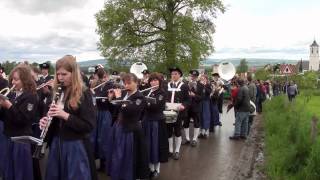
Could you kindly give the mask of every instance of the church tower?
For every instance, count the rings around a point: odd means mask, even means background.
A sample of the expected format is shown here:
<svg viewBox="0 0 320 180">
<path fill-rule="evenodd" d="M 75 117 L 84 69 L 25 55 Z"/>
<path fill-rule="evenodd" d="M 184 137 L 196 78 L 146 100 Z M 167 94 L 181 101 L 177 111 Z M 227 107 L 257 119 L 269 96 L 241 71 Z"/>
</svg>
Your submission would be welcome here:
<svg viewBox="0 0 320 180">
<path fill-rule="evenodd" d="M 316 71 L 320 70 L 319 69 L 320 62 L 319 57 L 319 46 L 315 40 L 314 40 L 312 44 L 310 46 L 310 55 L 309 66 L 309 70 Z"/>
</svg>

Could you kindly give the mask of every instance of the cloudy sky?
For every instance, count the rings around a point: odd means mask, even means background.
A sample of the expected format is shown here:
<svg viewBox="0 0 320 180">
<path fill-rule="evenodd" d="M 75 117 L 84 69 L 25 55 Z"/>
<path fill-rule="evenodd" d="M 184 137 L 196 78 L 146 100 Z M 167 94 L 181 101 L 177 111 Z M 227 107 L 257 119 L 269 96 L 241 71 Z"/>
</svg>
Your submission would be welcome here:
<svg viewBox="0 0 320 180">
<path fill-rule="evenodd" d="M 54 60 L 66 54 L 73 54 L 80 60 L 88 60 L 101 58 L 96 48 L 98 37 L 95 32 L 96 26 L 94 14 L 103 7 L 104 0 L 0 0 L 0 61 L 7 60 L 36 60 L 40 61 L 50 60 Z M 209 57 L 214 58 L 255 58 L 308 59 L 309 53 L 309 46 L 315 37 L 320 43 L 320 0 L 314 0 L 223 0 L 228 8 L 225 14 L 220 14 L 216 22 L 216 33 L 214 36 L 214 44 L 216 52 Z"/>
</svg>

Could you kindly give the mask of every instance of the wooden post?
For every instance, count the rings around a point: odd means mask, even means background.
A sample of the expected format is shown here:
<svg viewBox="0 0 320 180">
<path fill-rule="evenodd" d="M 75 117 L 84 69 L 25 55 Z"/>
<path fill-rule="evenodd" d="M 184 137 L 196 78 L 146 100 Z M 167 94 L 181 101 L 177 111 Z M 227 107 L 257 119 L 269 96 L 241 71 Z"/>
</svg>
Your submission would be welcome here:
<svg viewBox="0 0 320 180">
<path fill-rule="evenodd" d="M 315 115 L 312 117 L 311 126 L 311 137 L 312 143 L 316 143 L 315 142 L 318 132 L 317 123 L 318 125 L 318 119 Z"/>
</svg>

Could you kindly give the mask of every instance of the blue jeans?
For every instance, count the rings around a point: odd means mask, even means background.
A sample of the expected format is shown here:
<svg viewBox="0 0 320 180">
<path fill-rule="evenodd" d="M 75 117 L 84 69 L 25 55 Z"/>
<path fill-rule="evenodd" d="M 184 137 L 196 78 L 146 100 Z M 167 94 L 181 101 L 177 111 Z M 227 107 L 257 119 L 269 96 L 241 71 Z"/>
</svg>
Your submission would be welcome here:
<svg viewBox="0 0 320 180">
<path fill-rule="evenodd" d="M 249 116 L 249 112 L 237 112 L 236 116 L 235 125 L 235 129 L 234 136 L 242 136 L 246 137 L 248 133 L 248 126 Z"/>
</svg>

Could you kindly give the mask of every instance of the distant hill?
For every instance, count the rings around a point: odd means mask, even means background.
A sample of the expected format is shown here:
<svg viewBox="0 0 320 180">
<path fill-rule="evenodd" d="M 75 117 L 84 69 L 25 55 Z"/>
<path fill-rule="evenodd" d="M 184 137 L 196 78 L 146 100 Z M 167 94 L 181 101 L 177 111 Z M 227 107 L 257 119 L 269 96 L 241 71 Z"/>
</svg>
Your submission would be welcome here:
<svg viewBox="0 0 320 180">
<path fill-rule="evenodd" d="M 249 58 L 247 59 L 248 65 L 252 67 L 252 66 L 259 67 L 263 66 L 267 64 L 278 64 L 276 63 L 284 64 L 282 63 L 291 64 L 297 64 L 298 60 L 277 59 L 265 59 L 253 58 Z M 218 64 L 222 61 L 226 61 L 230 62 L 236 66 L 239 65 L 241 58 L 223 59 L 217 59 L 209 58 L 201 62 L 205 66 L 210 66 L 214 64 Z M 78 63 L 80 66 L 81 67 L 87 67 L 94 66 L 98 64 L 106 65 L 108 63 L 106 59 L 95 59 L 97 60 L 93 60 L 81 61 Z"/>
<path fill-rule="evenodd" d="M 248 63 L 248 65 L 252 67 L 252 66 L 259 67 L 263 66 L 267 64 L 278 64 L 276 63 L 284 64 L 282 63 L 289 64 L 295 64 L 300 60 L 296 60 L 278 59 L 269 59 L 251 58 L 246 58 L 246 60 Z M 204 66 L 209 66 L 214 64 L 218 64 L 222 61 L 226 61 L 230 62 L 236 66 L 240 64 L 240 61 L 242 58 L 223 59 L 214 59 L 208 58 L 202 62 Z"/>
<path fill-rule="evenodd" d="M 90 60 L 82 61 L 78 62 L 79 66 L 82 67 L 87 67 L 94 66 L 98 64 L 100 64 L 104 65 L 108 63 L 106 59 L 97 59 L 95 60 Z"/>
</svg>

